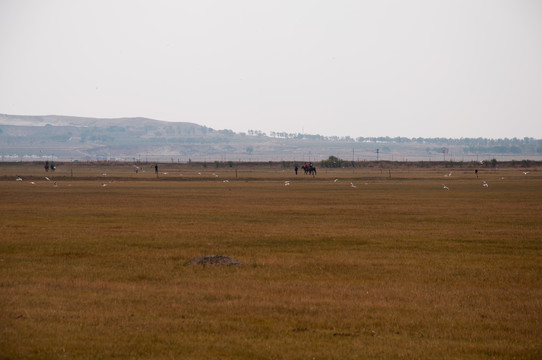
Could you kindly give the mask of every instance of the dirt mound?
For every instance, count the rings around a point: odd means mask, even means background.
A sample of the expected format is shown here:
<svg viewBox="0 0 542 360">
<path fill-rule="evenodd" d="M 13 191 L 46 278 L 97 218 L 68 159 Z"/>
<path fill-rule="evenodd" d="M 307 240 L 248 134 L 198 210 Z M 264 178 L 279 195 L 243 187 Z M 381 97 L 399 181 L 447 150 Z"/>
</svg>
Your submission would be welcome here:
<svg viewBox="0 0 542 360">
<path fill-rule="evenodd" d="M 234 266 L 243 265 L 243 263 L 237 260 L 227 256 L 219 255 L 207 255 L 209 256 L 197 257 L 188 260 L 188 264 L 193 265 L 203 265 L 224 266 Z"/>
</svg>

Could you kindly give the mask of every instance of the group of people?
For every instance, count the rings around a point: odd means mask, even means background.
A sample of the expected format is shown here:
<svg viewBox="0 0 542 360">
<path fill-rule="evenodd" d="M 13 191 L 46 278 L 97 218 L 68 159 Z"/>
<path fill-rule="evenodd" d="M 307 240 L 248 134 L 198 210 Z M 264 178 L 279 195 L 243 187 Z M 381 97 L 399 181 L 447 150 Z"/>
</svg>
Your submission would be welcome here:
<svg viewBox="0 0 542 360">
<path fill-rule="evenodd" d="M 50 165 L 48 160 L 47 162 L 46 160 L 44 167 L 46 172 L 48 172 L 50 168 L 53 173 L 56 169 L 56 167 L 54 161 L 51 161 Z"/>
<path fill-rule="evenodd" d="M 308 173 L 312 174 L 316 174 L 316 169 L 313 165 L 312 162 L 305 162 L 303 166 L 301 167 L 304 171 L 306 175 Z M 296 164 L 294 168 L 296 176 L 298 173 L 298 165 Z"/>
</svg>

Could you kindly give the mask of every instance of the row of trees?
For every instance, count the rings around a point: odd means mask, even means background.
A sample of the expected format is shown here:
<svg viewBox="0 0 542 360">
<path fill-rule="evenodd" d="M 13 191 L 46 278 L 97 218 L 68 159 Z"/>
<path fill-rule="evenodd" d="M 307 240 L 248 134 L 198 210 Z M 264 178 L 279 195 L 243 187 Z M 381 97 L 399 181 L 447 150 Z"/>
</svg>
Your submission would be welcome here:
<svg viewBox="0 0 542 360">
<path fill-rule="evenodd" d="M 328 136 L 296 133 L 278 132 L 270 132 L 270 137 L 288 139 L 333 141 L 350 142 L 378 143 L 419 144 L 437 144 L 462 145 L 474 147 L 477 146 L 519 146 L 528 144 L 542 146 L 542 139 L 537 139 L 530 137 L 519 138 L 515 137 L 511 138 L 500 138 L 496 139 L 488 138 L 444 138 L 440 137 L 434 138 L 426 138 L 418 137 L 414 138 L 402 137 L 361 137 L 353 138 L 349 136 Z M 247 135 L 256 136 L 267 136 L 267 133 L 257 130 L 249 130 Z"/>
<path fill-rule="evenodd" d="M 320 166 L 326 168 L 341 168 L 355 166 L 366 163 L 367 162 L 352 161 L 344 160 L 332 155 L 328 159 L 320 161 Z M 540 162 L 531 160 L 514 160 L 506 162 L 507 166 L 520 167 L 527 168 L 540 164 Z M 488 160 L 484 160 L 479 163 L 477 162 L 470 162 L 475 164 L 475 166 L 479 166 L 489 168 L 496 168 L 499 164 L 497 160 L 493 158 L 494 159 Z M 455 165 L 462 165 L 466 163 L 462 162 L 446 161 L 444 163 L 446 167 L 452 167 Z M 424 167 L 424 165 L 430 166 L 431 162 L 418 161 L 420 162 L 413 162 L 411 163 L 417 166 Z"/>
<path fill-rule="evenodd" d="M 315 135 L 295 133 L 275 132 L 271 132 L 270 136 L 276 138 L 299 140 L 358 143 L 372 143 L 376 145 L 391 144 L 398 144 L 407 145 L 411 144 L 418 145 L 422 144 L 431 145 L 439 145 L 439 147 L 428 147 L 427 149 L 437 152 L 443 146 L 462 146 L 464 153 L 468 154 L 481 153 L 511 154 L 542 154 L 542 139 L 536 139 L 531 137 L 517 138 L 501 138 L 497 139 L 479 138 L 432 138 L 382 137 L 359 137 L 355 139 L 348 136 L 344 137 Z M 248 135 L 257 136 L 268 136 L 260 131 L 250 130 Z"/>
</svg>

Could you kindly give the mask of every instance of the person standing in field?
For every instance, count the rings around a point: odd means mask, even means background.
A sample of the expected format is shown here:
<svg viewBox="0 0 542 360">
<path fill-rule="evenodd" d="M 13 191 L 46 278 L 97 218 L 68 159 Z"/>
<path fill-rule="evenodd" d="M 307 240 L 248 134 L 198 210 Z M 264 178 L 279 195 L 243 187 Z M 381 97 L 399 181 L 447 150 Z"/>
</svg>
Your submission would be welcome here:
<svg viewBox="0 0 542 360">
<path fill-rule="evenodd" d="M 158 166 L 159 165 L 155 164 L 155 173 L 158 178 Z"/>
<path fill-rule="evenodd" d="M 44 167 L 45 171 L 48 172 L 49 170 L 49 163 L 50 162 L 46 161 Z"/>
<path fill-rule="evenodd" d="M 298 172 L 298 168 L 297 163 L 294 168 L 295 169 L 295 173 L 297 176 Z"/>
</svg>

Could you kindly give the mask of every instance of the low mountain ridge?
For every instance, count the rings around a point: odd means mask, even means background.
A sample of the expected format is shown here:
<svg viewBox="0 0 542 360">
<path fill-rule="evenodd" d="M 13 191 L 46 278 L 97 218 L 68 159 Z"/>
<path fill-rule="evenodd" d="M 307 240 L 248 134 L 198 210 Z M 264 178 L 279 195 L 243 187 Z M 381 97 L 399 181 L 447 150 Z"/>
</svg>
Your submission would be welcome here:
<svg viewBox="0 0 542 360">
<path fill-rule="evenodd" d="M 45 126 L 49 125 L 54 126 L 94 127 L 108 127 L 112 126 L 135 127 L 140 127 L 152 125 L 157 127 L 170 125 L 173 123 L 164 121 L 141 117 L 106 118 L 99 118 L 83 117 L 56 115 L 33 116 L 25 115 L 16 115 L 0 114 L 0 125 L 33 126 Z M 177 122 L 176 124 L 182 127 L 203 127 L 194 123 L 184 122 Z"/>
</svg>

